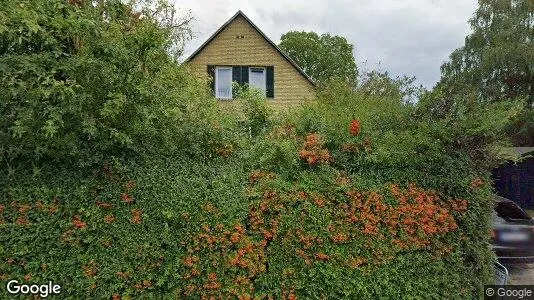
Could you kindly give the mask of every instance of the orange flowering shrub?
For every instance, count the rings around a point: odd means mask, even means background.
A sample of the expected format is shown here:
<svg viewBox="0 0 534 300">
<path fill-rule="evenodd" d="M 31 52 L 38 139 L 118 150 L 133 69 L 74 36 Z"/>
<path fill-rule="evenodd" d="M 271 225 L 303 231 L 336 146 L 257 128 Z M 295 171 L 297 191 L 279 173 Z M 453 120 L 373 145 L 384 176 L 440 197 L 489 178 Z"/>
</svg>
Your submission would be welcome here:
<svg viewBox="0 0 534 300">
<path fill-rule="evenodd" d="M 106 224 L 110 224 L 114 222 L 115 220 L 115 219 L 114 215 L 110 214 L 111 215 L 107 215 L 104 217 L 104 221 Z"/>
<path fill-rule="evenodd" d="M 83 294 L 67 291 L 65 297 L 116 298 L 244 299 L 348 299 L 400 298 L 399 289 L 414 298 L 448 298 L 440 291 L 443 286 L 455 298 L 461 298 L 457 292 L 464 287 L 466 298 L 472 298 L 483 274 L 479 269 L 491 263 L 479 238 L 481 207 L 487 204 L 476 195 L 485 193 L 487 185 L 463 180 L 456 182 L 445 177 L 458 169 L 445 165 L 419 165 L 397 168 L 407 157 L 400 155 L 385 161 L 380 155 L 390 156 L 383 148 L 370 155 L 371 141 L 361 133 L 358 122 L 350 134 L 341 131 L 339 142 L 329 136 L 327 145 L 322 135 L 315 133 L 307 134 L 303 142 L 298 136 L 315 129 L 302 126 L 277 128 L 268 138 L 280 138 L 260 149 L 273 148 L 278 154 L 266 160 L 248 158 L 241 147 L 225 159 L 217 159 L 196 165 L 187 160 L 166 160 L 148 168 L 128 167 L 136 176 L 127 175 L 109 166 L 94 183 L 72 191 L 67 187 L 37 190 L 27 196 L 16 190 L 0 206 L 0 228 L 6 249 L 0 260 L 0 280 L 33 274 L 32 281 L 45 280 L 43 273 L 68 283 L 74 277 Z M 27 238 L 45 232 L 47 237 L 36 243 Z M 59 260 L 71 262 L 76 267 L 70 270 Z M 373 137 L 373 147 L 381 147 L 379 138 Z M 429 288 L 440 279 L 440 290 Z M 443 168 L 444 176 L 432 175 Z M 416 145 L 418 151 L 425 152 L 427 148 Z M 418 184 L 389 184 L 414 181 Z M 281 162 L 274 168 L 267 163 Z M 46 271 L 39 266 L 47 261 Z M 19 249 L 31 249 L 21 255 Z M 47 191 L 60 191 L 49 196 Z M 318 127 L 324 133 L 328 128 Z"/>
<path fill-rule="evenodd" d="M 133 197 L 127 193 L 122 193 L 121 196 L 122 201 L 126 203 L 132 203 L 133 201 Z"/>
<path fill-rule="evenodd" d="M 79 216 L 74 216 L 72 220 L 72 223 L 76 228 L 81 229 L 85 228 L 87 224 L 81 220 Z"/>
<path fill-rule="evenodd" d="M 304 160 L 308 165 L 313 166 L 319 164 L 327 164 L 331 162 L 332 158 L 330 152 L 324 148 L 324 143 L 323 139 L 319 134 L 315 133 L 311 133 L 307 135 L 302 148 L 299 152 L 300 158 Z"/>
<path fill-rule="evenodd" d="M 316 253 L 315 256 L 316 259 L 322 261 L 328 261 L 329 257 L 329 256 L 323 253 Z"/>
<path fill-rule="evenodd" d="M 132 214 L 131 219 L 130 218 L 131 223 L 136 224 L 140 224 L 142 223 L 142 219 L 141 214 L 142 214 L 142 210 L 138 209 L 133 209 L 131 213 Z"/>
<path fill-rule="evenodd" d="M 97 273 L 96 269 L 96 265 L 94 261 L 92 261 L 88 264 L 83 266 L 83 272 L 86 277 L 94 277 Z"/>
<path fill-rule="evenodd" d="M 294 268 L 317 268 L 322 264 L 331 264 L 333 268 L 365 272 L 370 272 L 408 253 L 427 253 L 435 257 L 450 256 L 456 249 L 454 244 L 449 244 L 451 239 L 459 239 L 459 226 L 454 215 L 463 213 L 468 209 L 466 200 L 443 200 L 436 192 L 420 188 L 413 183 L 403 188 L 393 183 L 386 189 L 374 191 L 357 190 L 350 187 L 351 180 L 342 175 L 341 185 L 338 178 L 333 180 L 337 190 L 326 194 L 298 189 L 284 192 L 271 189 L 268 181 L 254 182 L 255 192 L 250 194 L 253 200 L 249 210 L 250 234 L 258 234 L 263 237 L 267 247 L 272 247 L 281 253 L 280 259 Z M 317 215 L 311 216 L 310 204 L 317 208 Z M 279 278 L 292 278 L 282 275 L 288 273 L 282 273 Z M 329 220 L 320 226 L 322 219 Z M 234 259 L 233 264 L 238 265 L 238 260 Z M 292 215 L 295 219 L 287 219 Z M 277 178 L 272 177 L 271 182 Z M 262 235 L 267 232 L 271 234 Z"/>
<path fill-rule="evenodd" d="M 26 216 L 22 216 L 17 218 L 15 223 L 19 225 L 29 225 L 30 223 Z"/>
<path fill-rule="evenodd" d="M 269 172 L 258 171 L 254 171 L 249 174 L 249 183 L 255 183 L 262 179 L 263 178 L 273 178 L 274 174 Z"/>
<path fill-rule="evenodd" d="M 457 212 L 463 212 L 467 210 L 468 208 L 468 202 L 469 201 L 460 199 L 458 200 L 451 201 L 451 209 Z"/>
<path fill-rule="evenodd" d="M 349 133 L 354 136 L 357 136 L 360 132 L 361 125 L 359 120 L 354 119 L 350 122 L 349 129 Z"/>
<path fill-rule="evenodd" d="M 237 298 L 249 296 L 254 294 L 254 287 L 250 279 L 265 271 L 265 241 L 256 242 L 248 235 L 246 230 L 241 224 L 237 224 L 232 227 L 219 223 L 214 226 L 204 224 L 192 238 L 186 246 L 189 254 L 182 259 L 183 268 L 181 277 L 186 283 L 186 288 L 182 291 L 183 296 L 190 297 L 196 296 L 209 298 L 210 297 L 232 296 Z M 228 266 L 224 278 L 219 278 L 219 273 L 205 271 L 207 266 L 215 266 Z"/>
</svg>

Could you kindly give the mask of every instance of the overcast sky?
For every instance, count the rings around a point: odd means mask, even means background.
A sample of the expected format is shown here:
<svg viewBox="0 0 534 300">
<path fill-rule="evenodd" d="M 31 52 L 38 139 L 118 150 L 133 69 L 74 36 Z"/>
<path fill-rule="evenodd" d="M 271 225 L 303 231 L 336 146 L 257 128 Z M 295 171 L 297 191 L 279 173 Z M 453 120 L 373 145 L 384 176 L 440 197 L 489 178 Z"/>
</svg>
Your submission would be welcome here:
<svg viewBox="0 0 534 300">
<path fill-rule="evenodd" d="M 187 45 L 185 51 L 186 58 L 225 22 L 240 9 L 271 39 L 278 44 L 282 34 L 290 30 L 303 31 L 312 31 L 344 36 L 354 45 L 357 64 L 360 69 L 377 69 L 380 62 L 380 68 L 394 75 L 408 75 L 417 77 L 418 83 L 430 88 L 438 81 L 440 73 L 439 67 L 453 50 L 463 45 L 464 37 L 471 31 L 467 23 L 477 7 L 477 0 L 297 0 L 280 0 L 258 1 L 232 0 L 173 0 L 182 13 L 190 10 L 194 19 L 192 26 L 195 37 Z"/>
</svg>

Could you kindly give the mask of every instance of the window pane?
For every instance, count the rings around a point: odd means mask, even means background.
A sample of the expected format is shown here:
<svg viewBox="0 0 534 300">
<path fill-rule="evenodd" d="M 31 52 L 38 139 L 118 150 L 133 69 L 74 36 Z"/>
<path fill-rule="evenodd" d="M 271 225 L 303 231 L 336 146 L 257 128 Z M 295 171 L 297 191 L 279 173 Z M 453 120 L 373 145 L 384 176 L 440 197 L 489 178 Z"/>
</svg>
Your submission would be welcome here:
<svg viewBox="0 0 534 300">
<path fill-rule="evenodd" d="M 232 69 L 230 68 L 217 68 L 216 79 L 216 97 L 219 98 L 225 98 L 227 99 L 232 98 Z"/>
<path fill-rule="evenodd" d="M 249 71 L 249 86 L 262 90 L 265 95 L 266 85 L 266 75 L 265 68 L 250 68 Z"/>
</svg>

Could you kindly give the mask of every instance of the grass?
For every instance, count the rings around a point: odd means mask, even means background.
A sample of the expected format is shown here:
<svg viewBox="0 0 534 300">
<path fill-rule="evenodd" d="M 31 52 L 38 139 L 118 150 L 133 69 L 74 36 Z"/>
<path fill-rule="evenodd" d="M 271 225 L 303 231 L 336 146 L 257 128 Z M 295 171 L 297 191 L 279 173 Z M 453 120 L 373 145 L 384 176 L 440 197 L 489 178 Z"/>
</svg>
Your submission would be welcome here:
<svg viewBox="0 0 534 300">
<path fill-rule="evenodd" d="M 534 217 L 534 210 L 526 210 L 527 213 L 532 217 Z"/>
</svg>

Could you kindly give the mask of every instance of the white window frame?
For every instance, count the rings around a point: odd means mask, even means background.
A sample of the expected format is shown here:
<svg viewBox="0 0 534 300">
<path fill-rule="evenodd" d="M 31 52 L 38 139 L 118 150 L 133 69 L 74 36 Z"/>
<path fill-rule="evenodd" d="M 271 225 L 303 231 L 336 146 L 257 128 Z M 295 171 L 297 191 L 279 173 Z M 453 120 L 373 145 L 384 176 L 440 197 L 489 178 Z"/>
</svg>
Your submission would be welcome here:
<svg viewBox="0 0 534 300">
<path fill-rule="evenodd" d="M 233 89 L 232 87 L 233 69 L 232 67 L 222 66 L 220 67 L 216 67 L 215 70 L 215 94 L 217 99 L 222 99 L 226 100 L 233 99 Z M 230 96 L 228 97 L 221 97 L 219 94 L 219 81 L 218 70 L 222 70 L 221 69 L 230 71 Z"/>
<path fill-rule="evenodd" d="M 253 69 L 262 69 L 263 71 L 264 76 L 263 79 L 263 87 L 264 95 L 262 96 L 266 97 L 267 93 L 266 79 L 267 77 L 267 71 L 266 67 L 249 67 L 249 86 L 253 87 L 250 85 L 250 81 L 252 70 Z"/>
</svg>

